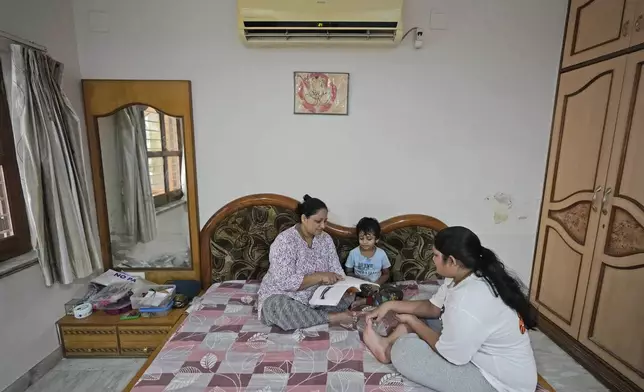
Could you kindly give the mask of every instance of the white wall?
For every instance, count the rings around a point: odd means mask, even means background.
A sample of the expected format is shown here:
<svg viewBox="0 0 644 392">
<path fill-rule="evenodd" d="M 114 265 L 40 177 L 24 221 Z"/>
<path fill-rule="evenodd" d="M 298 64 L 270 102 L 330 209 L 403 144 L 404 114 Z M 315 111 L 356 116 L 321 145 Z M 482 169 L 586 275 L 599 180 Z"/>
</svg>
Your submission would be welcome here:
<svg viewBox="0 0 644 392">
<path fill-rule="evenodd" d="M 333 222 L 352 226 L 364 214 L 382 219 L 404 213 L 425 213 L 439 218 L 451 225 L 468 225 L 527 281 L 530 273 L 567 0 L 408 0 L 405 15 L 406 27 L 421 26 L 428 32 L 423 50 L 414 50 L 409 40 L 396 49 L 247 49 L 241 44 L 236 31 L 236 2 L 232 0 L 73 0 L 81 73 L 84 78 L 192 79 L 201 225 L 220 207 L 235 198 L 256 192 L 274 192 L 298 198 L 307 193 L 322 198 L 330 206 Z M 344 117 L 293 115 L 293 71 L 350 71 L 350 116 Z M 493 205 L 485 198 L 502 191 L 514 199 L 509 220 L 495 225 Z M 448 31 L 428 31 L 431 9 L 447 14 Z M 91 16 L 90 10 L 105 13 Z"/>
<path fill-rule="evenodd" d="M 82 284 L 77 285 L 46 287 L 39 267 L 35 266 L 0 279 L 0 354 L 0 390 L 4 389 L 59 346 L 54 324 L 64 313 L 64 303 L 71 299 L 78 290 L 82 290 Z M 65 64 L 65 75 L 64 86 L 70 100 L 82 118 L 81 94 L 79 81 L 80 75 L 74 30 L 71 0 L 0 0 L 0 29 L 32 40 L 47 46 L 51 55 Z M 0 39 L 0 45 L 6 49 L 7 42 Z"/>
</svg>

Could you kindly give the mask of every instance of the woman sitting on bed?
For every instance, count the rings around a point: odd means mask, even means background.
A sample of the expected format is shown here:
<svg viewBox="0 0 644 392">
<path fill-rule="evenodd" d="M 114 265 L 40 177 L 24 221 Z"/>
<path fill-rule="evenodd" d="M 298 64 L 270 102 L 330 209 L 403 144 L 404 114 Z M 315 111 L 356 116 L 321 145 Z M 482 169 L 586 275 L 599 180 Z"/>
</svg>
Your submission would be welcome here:
<svg viewBox="0 0 644 392">
<path fill-rule="evenodd" d="M 482 246 L 478 237 L 468 229 L 461 227 L 450 227 L 439 232 L 435 238 L 434 259 L 438 274 L 446 278 L 445 282 L 431 300 L 387 302 L 368 315 L 364 340 L 378 360 L 391 364 L 405 377 L 438 392 L 459 390 L 477 392 L 509 391 L 534 392 L 537 384 L 536 365 L 527 330 L 536 327 L 536 322 L 520 281 L 508 274 L 503 264 L 492 251 Z M 371 321 L 381 319 L 390 311 L 396 312 L 400 324 L 386 339 L 374 332 Z M 438 319 L 442 320 L 442 330 L 433 330 L 425 319 Z"/>
<path fill-rule="evenodd" d="M 268 325 L 274 325 L 284 330 L 291 330 L 329 323 L 336 324 L 352 323 L 354 319 L 353 314 L 348 311 L 352 298 L 346 297 L 334 308 L 314 308 L 309 306 L 308 301 L 319 284 L 331 284 L 344 279 L 345 275 L 337 254 L 335 246 L 330 235 L 324 231 L 327 220 L 328 209 L 322 200 L 305 195 L 302 203 L 298 204 L 297 212 L 301 222 L 279 234 L 271 245 L 269 256 L 269 269 L 261 283 L 258 295 L 258 312 L 261 320 Z"/>
</svg>

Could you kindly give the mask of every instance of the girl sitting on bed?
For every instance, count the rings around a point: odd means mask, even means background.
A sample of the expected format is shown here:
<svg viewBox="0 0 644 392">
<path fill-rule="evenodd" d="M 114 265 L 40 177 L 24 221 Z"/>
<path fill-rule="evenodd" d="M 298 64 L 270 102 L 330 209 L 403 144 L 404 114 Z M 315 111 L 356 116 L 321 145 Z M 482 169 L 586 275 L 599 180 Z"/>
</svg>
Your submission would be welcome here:
<svg viewBox="0 0 644 392">
<path fill-rule="evenodd" d="M 327 220 L 328 208 L 322 200 L 305 195 L 303 202 L 298 204 L 297 213 L 300 218 L 300 223 L 280 233 L 270 247 L 269 258 L 269 269 L 261 283 L 258 295 L 258 313 L 261 320 L 268 325 L 274 325 L 284 330 L 291 330 L 329 323 L 334 325 L 349 324 L 355 321 L 354 313 L 347 311 L 353 299 L 352 295 L 344 297 L 336 307 L 313 308 L 309 306 L 308 301 L 319 284 L 332 284 L 344 279 L 345 275 L 341 265 L 331 236 L 324 231 Z"/>
<path fill-rule="evenodd" d="M 464 390 L 475 392 L 511 391 L 522 392 L 534 392 L 537 384 L 536 364 L 527 331 L 537 325 L 520 281 L 509 274 L 494 252 L 482 246 L 478 237 L 465 227 L 450 227 L 439 232 L 435 237 L 434 260 L 438 274 L 446 278 L 444 283 L 429 301 L 394 301 L 385 303 L 368 315 L 364 339 L 366 345 L 380 362 L 391 363 L 405 377 L 438 392 Z M 373 330 L 372 322 L 383 318 L 389 311 L 396 312 L 400 325 L 384 339 Z M 442 331 L 432 329 L 426 319 L 438 319 L 442 320 Z"/>
</svg>

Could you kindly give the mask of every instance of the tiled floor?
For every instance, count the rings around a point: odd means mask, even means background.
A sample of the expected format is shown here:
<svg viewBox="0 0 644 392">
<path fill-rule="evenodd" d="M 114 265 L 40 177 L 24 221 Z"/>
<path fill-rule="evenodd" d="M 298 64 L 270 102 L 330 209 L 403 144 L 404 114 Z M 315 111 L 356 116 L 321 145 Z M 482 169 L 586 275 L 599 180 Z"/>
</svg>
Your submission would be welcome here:
<svg viewBox="0 0 644 392">
<path fill-rule="evenodd" d="M 122 391 L 136 373 L 144 363 L 146 359 L 64 359 L 34 385 L 29 388 L 27 392 L 95 392 Z"/>
<path fill-rule="evenodd" d="M 609 390 L 601 384 L 581 366 L 546 336 L 540 332 L 531 332 L 532 345 L 537 363 L 538 371 L 547 382 L 558 392 L 602 392 Z"/>
<path fill-rule="evenodd" d="M 86 392 L 121 391 L 144 363 L 145 359 L 70 359 L 62 361 L 36 384 L 29 388 L 27 392 Z M 558 392 L 602 392 L 608 390 L 556 345 L 540 332 L 532 332 L 531 335 L 539 372 Z"/>
</svg>

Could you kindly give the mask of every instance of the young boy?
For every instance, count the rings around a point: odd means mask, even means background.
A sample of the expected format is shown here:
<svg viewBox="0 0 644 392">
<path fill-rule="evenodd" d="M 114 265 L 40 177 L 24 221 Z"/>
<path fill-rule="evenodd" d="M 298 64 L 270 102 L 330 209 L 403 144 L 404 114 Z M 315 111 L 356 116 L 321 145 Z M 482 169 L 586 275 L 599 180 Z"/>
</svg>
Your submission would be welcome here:
<svg viewBox="0 0 644 392">
<path fill-rule="evenodd" d="M 385 252 L 376 246 L 376 244 L 380 236 L 381 229 L 378 221 L 372 218 L 365 217 L 360 220 L 356 227 L 356 231 L 359 242 L 359 246 L 351 250 L 345 264 L 346 272 L 348 276 L 352 276 L 382 285 L 389 279 L 391 264 Z"/>
</svg>

